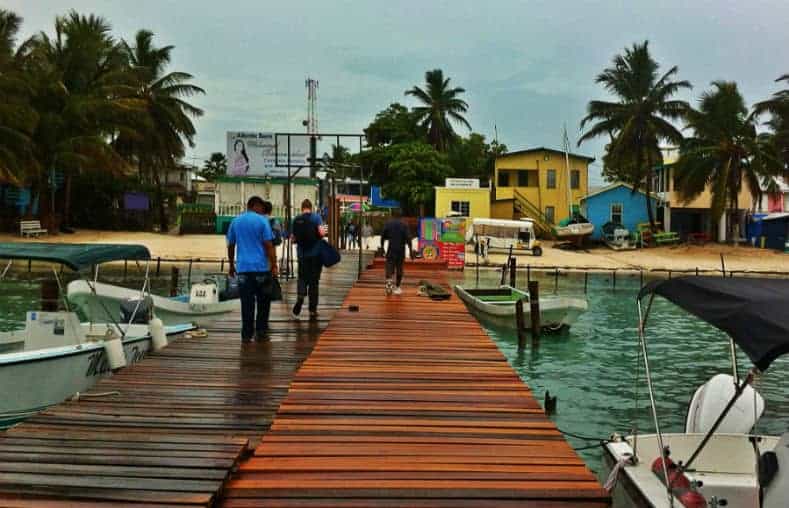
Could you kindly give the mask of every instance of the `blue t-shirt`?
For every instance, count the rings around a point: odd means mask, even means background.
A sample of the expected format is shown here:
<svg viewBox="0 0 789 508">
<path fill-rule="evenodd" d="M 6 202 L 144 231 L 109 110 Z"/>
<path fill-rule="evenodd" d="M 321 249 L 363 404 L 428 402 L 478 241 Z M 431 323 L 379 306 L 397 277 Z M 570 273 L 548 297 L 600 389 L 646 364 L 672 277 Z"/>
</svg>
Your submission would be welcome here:
<svg viewBox="0 0 789 508">
<path fill-rule="evenodd" d="M 320 244 L 316 242 L 311 248 L 304 250 L 302 246 L 297 243 L 297 258 L 308 257 L 313 257 L 318 255 Z M 309 213 L 309 219 L 311 223 L 318 227 L 322 225 L 322 221 L 320 215 L 316 213 Z M 291 224 L 291 231 L 293 231 L 293 224 Z"/>
<path fill-rule="evenodd" d="M 236 269 L 237 273 L 254 272 L 270 272 L 269 260 L 263 245 L 263 241 L 272 241 L 273 237 L 269 222 L 266 218 L 253 211 L 247 211 L 234 219 L 231 223 L 227 233 L 227 239 L 228 245 L 236 245 Z"/>
</svg>

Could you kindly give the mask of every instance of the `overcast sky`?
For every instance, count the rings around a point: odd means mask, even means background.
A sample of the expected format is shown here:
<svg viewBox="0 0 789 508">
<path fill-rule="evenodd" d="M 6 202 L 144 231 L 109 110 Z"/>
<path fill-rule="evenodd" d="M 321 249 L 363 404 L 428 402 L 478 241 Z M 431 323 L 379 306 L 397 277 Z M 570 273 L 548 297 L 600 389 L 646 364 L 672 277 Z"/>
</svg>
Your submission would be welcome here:
<svg viewBox="0 0 789 508">
<path fill-rule="evenodd" d="M 713 0 L 487 1 L 398 1 L 111 0 L 0 0 L 0 4 L 24 17 L 23 36 L 52 28 L 54 17 L 71 9 L 105 16 L 118 36 L 130 39 L 140 27 L 153 30 L 159 45 L 175 45 L 173 69 L 195 74 L 195 83 L 206 89 L 207 95 L 193 100 L 207 112 L 198 122 L 197 146 L 188 156 L 205 158 L 213 151 L 225 151 L 226 130 L 301 131 L 306 112 L 305 77 L 319 79 L 318 125 L 322 131 L 360 132 L 378 112 L 394 101 L 412 105 L 402 92 L 423 80 L 426 69 L 442 68 L 454 85 L 465 87 L 472 128 L 492 139 L 496 124 L 500 141 L 512 150 L 543 145 L 560 147 L 562 126 L 566 122 L 571 139 L 578 139 L 578 125 L 589 99 L 606 97 L 593 80 L 617 52 L 630 44 L 648 39 L 654 55 L 663 66 L 679 65 L 679 76 L 692 82 L 695 88 L 683 98 L 695 100 L 713 79 L 737 80 L 749 103 L 766 97 L 779 87 L 772 80 L 789 71 L 789 0 Z M 579 151 L 599 158 L 594 170 L 598 172 L 603 142 L 584 143 Z"/>
</svg>

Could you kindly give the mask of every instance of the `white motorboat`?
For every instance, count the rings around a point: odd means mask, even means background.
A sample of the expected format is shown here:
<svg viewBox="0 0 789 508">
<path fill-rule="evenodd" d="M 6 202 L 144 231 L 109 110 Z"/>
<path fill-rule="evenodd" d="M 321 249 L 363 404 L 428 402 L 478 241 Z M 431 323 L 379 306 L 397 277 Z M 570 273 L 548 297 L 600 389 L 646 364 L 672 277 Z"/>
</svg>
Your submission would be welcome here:
<svg viewBox="0 0 789 508">
<path fill-rule="evenodd" d="M 78 316 L 65 303 L 67 311 L 31 311 L 27 313 L 24 329 L 0 333 L 0 385 L 3 395 L 0 399 L 0 426 L 5 427 L 35 412 L 88 389 L 100 378 L 119 368 L 138 361 L 150 350 L 166 345 L 166 335 L 184 332 L 193 328 L 192 324 L 164 327 L 159 320 L 146 317 L 144 323 L 133 323 L 136 316 L 124 324 L 109 315 L 104 322 L 95 319 L 88 323 L 81 323 Z M 146 247 L 133 245 L 116 245 L 21 243 L 1 243 L 0 258 L 10 260 L 0 278 L 4 277 L 15 259 L 24 259 L 56 263 L 70 268 L 78 272 L 100 263 L 125 259 L 137 260 L 151 258 Z M 58 271 L 53 268 L 53 272 L 60 287 Z"/>
<path fill-rule="evenodd" d="M 479 316 L 494 325 L 512 328 L 516 326 L 515 314 L 516 310 L 516 302 L 520 300 L 524 301 L 524 327 L 530 327 L 530 316 L 529 293 L 509 286 L 502 286 L 498 288 L 468 288 L 456 284 L 455 291 L 460 299 Z M 557 331 L 568 328 L 577 321 L 578 317 L 588 309 L 587 301 L 583 299 L 563 297 L 541 297 L 539 301 L 540 307 L 540 323 L 542 328 L 548 331 Z"/>
<path fill-rule="evenodd" d="M 148 325 L 138 324 L 112 324 L 80 323 L 77 315 L 72 312 L 46 312 L 32 311 L 27 313 L 26 326 L 21 330 L 0 333 L 0 384 L 3 394 L 0 398 L 0 428 L 6 427 L 51 405 L 59 403 L 77 393 L 86 391 L 100 378 L 110 374 L 113 370 L 111 343 L 117 341 L 122 348 L 123 364 L 128 365 L 140 361 L 152 348 L 152 340 Z M 166 335 L 174 335 L 195 328 L 190 325 L 165 327 Z"/>
<path fill-rule="evenodd" d="M 764 411 L 765 401 L 752 385 L 755 376 L 765 371 L 777 357 L 789 352 L 789 327 L 784 314 L 775 310 L 789 307 L 789 280 L 744 278 L 683 277 L 649 283 L 639 294 L 639 341 L 655 430 L 649 434 L 636 433 L 624 437 L 615 435 L 604 446 L 604 456 L 609 478 L 605 485 L 613 491 L 614 506 L 665 508 L 675 507 L 696 508 L 716 507 L 761 508 L 786 507 L 789 499 L 789 431 L 781 436 L 756 435 L 752 431 Z M 733 374 L 717 374 L 694 392 L 686 417 L 685 433 L 661 433 L 649 364 L 645 328 L 654 295 L 659 295 L 729 334 Z M 742 378 L 737 371 L 736 347 L 746 352 L 754 367 Z M 647 297 L 650 303 L 643 312 L 642 300 Z"/>
<path fill-rule="evenodd" d="M 202 326 L 222 315 L 240 309 L 240 300 L 237 298 L 225 300 L 220 299 L 220 292 L 215 282 L 208 280 L 201 284 L 193 284 L 189 295 L 170 297 L 149 295 L 152 301 L 154 314 L 166 325 L 171 325 L 190 322 Z M 109 313 L 114 316 L 123 316 L 122 306 L 129 306 L 129 302 L 135 302 L 143 297 L 140 291 L 94 281 L 76 280 L 69 283 L 67 287 L 67 297 L 70 303 L 79 309 L 90 318 L 105 316 Z"/>
</svg>

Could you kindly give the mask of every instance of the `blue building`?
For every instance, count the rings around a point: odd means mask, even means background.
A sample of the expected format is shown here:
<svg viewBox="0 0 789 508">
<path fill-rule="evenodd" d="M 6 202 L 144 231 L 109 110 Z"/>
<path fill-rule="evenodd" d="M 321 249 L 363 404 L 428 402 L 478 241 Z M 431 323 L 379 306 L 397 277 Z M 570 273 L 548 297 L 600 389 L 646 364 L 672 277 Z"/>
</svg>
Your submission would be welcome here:
<svg viewBox="0 0 789 508">
<path fill-rule="evenodd" d="M 640 191 L 635 193 L 630 185 L 621 182 L 617 182 L 590 193 L 581 199 L 582 213 L 595 227 L 591 239 L 596 240 L 602 240 L 602 226 L 609 222 L 619 223 L 632 232 L 639 223 L 649 222 L 646 207 L 647 198 L 646 194 Z M 654 211 L 656 207 L 655 198 L 650 198 L 651 205 Z"/>
</svg>

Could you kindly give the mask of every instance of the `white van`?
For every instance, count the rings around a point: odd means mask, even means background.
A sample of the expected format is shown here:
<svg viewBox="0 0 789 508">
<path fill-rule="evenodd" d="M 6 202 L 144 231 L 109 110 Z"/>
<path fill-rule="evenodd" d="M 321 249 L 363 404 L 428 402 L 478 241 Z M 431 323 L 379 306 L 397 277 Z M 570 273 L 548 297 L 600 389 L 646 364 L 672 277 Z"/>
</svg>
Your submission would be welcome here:
<svg viewBox="0 0 789 508">
<path fill-rule="evenodd" d="M 474 218 L 470 227 L 467 228 L 466 237 L 466 242 L 474 244 L 475 251 L 486 257 L 488 249 L 502 249 L 507 250 L 511 248 L 516 249 L 529 250 L 535 256 L 541 256 L 542 250 L 540 241 L 536 239 L 533 219 L 510 220 L 478 218 Z"/>
</svg>

